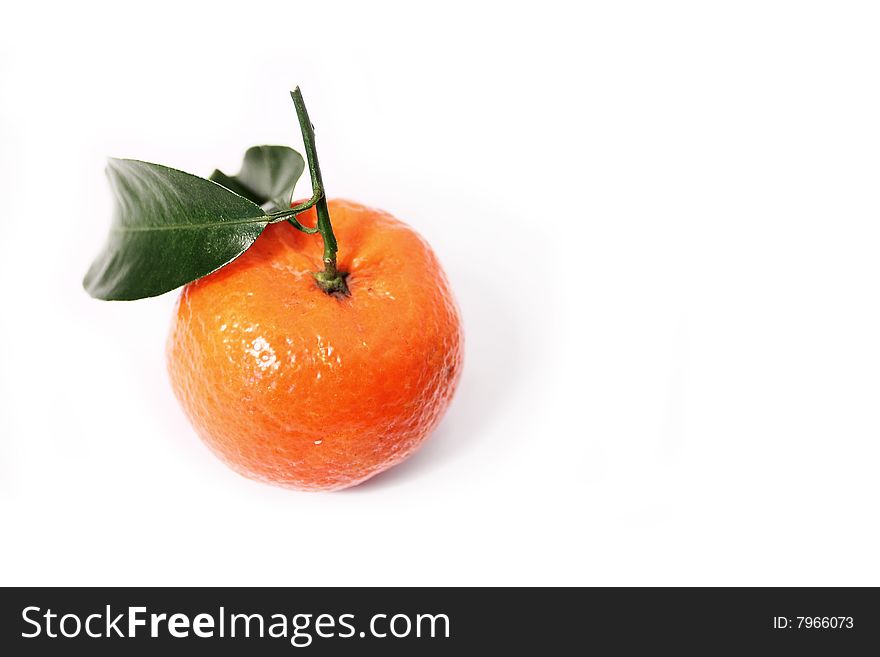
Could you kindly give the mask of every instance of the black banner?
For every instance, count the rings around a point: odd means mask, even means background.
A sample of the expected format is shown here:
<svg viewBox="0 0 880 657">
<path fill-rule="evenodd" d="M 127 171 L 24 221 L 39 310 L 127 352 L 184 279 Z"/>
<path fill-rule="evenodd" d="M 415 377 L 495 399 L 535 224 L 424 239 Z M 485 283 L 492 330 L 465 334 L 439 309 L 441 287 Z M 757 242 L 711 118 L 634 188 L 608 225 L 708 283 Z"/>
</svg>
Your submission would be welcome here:
<svg viewBox="0 0 880 657">
<path fill-rule="evenodd" d="M 43 589 L 2 589 L 0 611 L 0 652 L 9 655 L 63 655 L 75 650 L 91 655 L 149 654 L 192 655 L 196 650 L 219 654 L 278 655 L 303 653 L 317 655 L 366 654 L 401 655 L 447 655 L 476 649 L 511 650 L 518 654 L 580 654 L 596 650 L 630 652 L 652 647 L 659 652 L 714 654 L 720 649 L 783 654 L 863 654 L 880 646 L 880 604 L 876 589 L 801 588 L 791 589 L 586 589 L 510 588 L 494 589 L 424 588 L 272 588 L 169 589 L 165 588 L 51 588 Z"/>
</svg>

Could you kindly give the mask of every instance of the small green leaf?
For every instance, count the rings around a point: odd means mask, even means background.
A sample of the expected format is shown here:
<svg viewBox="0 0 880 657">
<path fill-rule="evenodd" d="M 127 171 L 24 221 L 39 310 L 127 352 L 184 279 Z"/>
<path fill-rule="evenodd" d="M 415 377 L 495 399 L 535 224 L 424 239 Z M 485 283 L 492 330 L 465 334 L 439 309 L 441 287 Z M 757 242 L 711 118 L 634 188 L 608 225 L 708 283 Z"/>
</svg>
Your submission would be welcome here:
<svg viewBox="0 0 880 657">
<path fill-rule="evenodd" d="M 241 169 L 237 176 L 228 176 L 217 169 L 209 178 L 261 206 L 271 201 L 280 211 L 289 207 L 294 188 L 305 167 L 304 161 L 301 155 L 293 149 L 282 146 L 255 146 L 246 151 Z"/>
<path fill-rule="evenodd" d="M 213 272 L 233 260 L 250 247 L 270 220 L 258 205 L 218 184 L 193 175 L 163 166 L 135 160 L 111 159 L 108 164 L 107 173 L 116 201 L 115 215 L 107 243 L 86 274 L 83 285 L 92 297 L 109 300 L 129 300 L 159 295 Z"/>
</svg>

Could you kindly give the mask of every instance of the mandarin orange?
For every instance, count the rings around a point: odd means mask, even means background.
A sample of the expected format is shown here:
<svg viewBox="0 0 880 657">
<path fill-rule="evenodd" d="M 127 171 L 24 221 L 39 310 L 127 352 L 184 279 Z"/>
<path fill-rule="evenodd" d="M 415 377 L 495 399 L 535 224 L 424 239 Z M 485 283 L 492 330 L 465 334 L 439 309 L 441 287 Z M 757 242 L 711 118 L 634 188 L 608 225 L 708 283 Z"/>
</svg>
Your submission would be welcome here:
<svg viewBox="0 0 880 657">
<path fill-rule="evenodd" d="M 252 247 L 227 266 L 185 286 L 179 298 L 168 343 L 167 362 L 173 389 L 200 437 L 222 460 L 247 477 L 286 487 L 307 490 L 333 490 L 353 486 L 406 459 L 427 439 L 449 404 L 462 370 L 463 337 L 459 313 L 444 272 L 429 245 L 411 228 L 387 214 L 352 202 L 335 200 L 328 203 L 335 233 L 339 240 L 338 270 L 345 273 L 349 295 L 329 294 L 318 287 L 312 273 L 322 268 L 322 243 L 285 222 L 268 225 Z M 305 223 L 315 225 L 315 207 L 298 216 Z"/>
</svg>

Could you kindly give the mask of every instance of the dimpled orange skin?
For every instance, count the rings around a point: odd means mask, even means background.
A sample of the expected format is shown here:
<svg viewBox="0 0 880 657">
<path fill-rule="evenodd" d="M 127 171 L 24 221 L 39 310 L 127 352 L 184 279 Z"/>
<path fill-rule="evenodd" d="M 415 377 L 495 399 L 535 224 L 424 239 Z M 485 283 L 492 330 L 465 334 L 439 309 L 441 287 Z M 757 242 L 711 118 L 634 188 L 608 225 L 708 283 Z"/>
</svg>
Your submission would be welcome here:
<svg viewBox="0 0 880 657">
<path fill-rule="evenodd" d="M 319 235 L 306 235 L 285 222 L 268 226 L 251 248 L 227 266 L 186 286 L 179 298 L 168 343 L 167 358 L 172 388 L 202 440 L 237 472 L 257 480 L 300 490 L 334 490 L 353 486 L 409 457 L 423 442 L 439 422 L 452 397 L 462 369 L 463 339 L 459 314 L 445 274 L 429 245 L 411 228 L 387 214 L 348 201 L 331 200 L 328 207 L 339 246 L 338 269 L 348 273 L 349 297 L 332 297 L 319 289 L 310 273 L 322 268 L 322 241 Z M 306 225 L 316 224 L 314 209 L 298 217 Z"/>
</svg>

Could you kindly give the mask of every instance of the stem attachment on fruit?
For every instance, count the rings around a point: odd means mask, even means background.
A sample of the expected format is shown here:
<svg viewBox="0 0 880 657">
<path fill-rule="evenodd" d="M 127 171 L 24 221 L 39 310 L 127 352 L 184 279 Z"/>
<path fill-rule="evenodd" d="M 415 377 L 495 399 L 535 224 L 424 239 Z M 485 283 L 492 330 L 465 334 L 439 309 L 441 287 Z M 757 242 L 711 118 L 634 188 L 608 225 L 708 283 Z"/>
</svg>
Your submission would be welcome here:
<svg viewBox="0 0 880 657">
<path fill-rule="evenodd" d="M 349 292 L 346 282 L 346 273 L 338 271 L 336 258 L 338 247 L 332 227 L 315 146 L 314 128 L 309 118 L 299 87 L 290 93 L 297 113 L 308 162 L 313 193 L 311 199 L 284 212 L 285 217 L 290 212 L 289 221 L 296 227 L 302 230 L 302 225 L 295 219 L 295 215 L 313 206 L 316 208 L 317 218 L 316 230 L 321 234 L 324 246 L 323 255 L 324 271 L 312 273 L 318 285 L 325 293 L 348 296 Z M 314 229 L 303 232 L 315 232 Z"/>
</svg>

